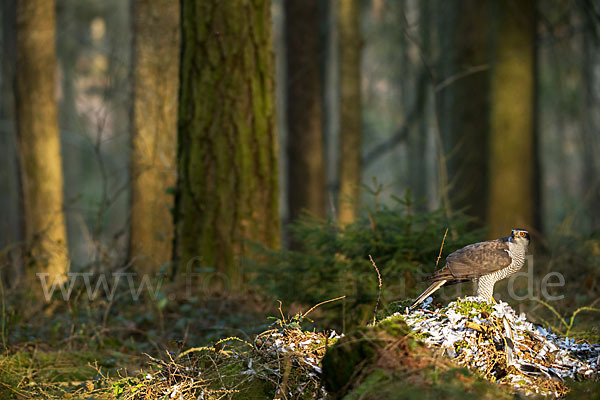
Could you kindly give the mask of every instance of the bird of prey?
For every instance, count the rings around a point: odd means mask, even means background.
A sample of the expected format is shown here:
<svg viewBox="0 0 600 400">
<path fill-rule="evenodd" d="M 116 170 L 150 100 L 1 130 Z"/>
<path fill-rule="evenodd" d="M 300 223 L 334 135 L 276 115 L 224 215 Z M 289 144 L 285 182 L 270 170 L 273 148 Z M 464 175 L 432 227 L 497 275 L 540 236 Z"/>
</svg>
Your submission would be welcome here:
<svg viewBox="0 0 600 400">
<path fill-rule="evenodd" d="M 411 307 L 412 310 L 441 287 L 447 285 L 451 285 L 469 281 L 477 281 L 477 296 L 491 302 L 495 283 L 517 272 L 524 264 L 530 241 L 530 234 L 524 229 L 513 229 L 509 237 L 471 244 L 452 253 L 446 257 L 446 265 L 423 280 L 433 282 L 416 300 Z"/>
</svg>

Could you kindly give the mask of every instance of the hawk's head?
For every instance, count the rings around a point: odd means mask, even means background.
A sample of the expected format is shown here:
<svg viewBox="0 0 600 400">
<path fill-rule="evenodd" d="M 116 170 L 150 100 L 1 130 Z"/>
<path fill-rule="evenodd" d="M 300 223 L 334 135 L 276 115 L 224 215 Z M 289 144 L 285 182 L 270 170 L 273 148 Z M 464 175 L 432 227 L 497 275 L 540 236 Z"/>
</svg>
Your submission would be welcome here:
<svg viewBox="0 0 600 400">
<path fill-rule="evenodd" d="M 528 246 L 530 241 L 530 236 L 527 230 L 521 229 L 513 229 L 511 233 L 510 240 L 515 243 L 526 246 Z"/>
</svg>

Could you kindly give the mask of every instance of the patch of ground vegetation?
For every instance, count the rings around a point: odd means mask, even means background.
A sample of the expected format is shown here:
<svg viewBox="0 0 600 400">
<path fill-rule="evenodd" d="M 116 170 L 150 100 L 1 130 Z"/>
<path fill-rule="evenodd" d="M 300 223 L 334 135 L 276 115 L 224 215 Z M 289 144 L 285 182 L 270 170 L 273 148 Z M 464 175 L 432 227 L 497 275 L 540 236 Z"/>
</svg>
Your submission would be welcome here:
<svg viewBox="0 0 600 400">
<path fill-rule="evenodd" d="M 432 272 L 435 267 L 432 261 L 439 256 L 444 257 L 453 251 L 484 238 L 483 230 L 473 230 L 470 226 L 472 219 L 459 212 L 449 213 L 445 210 L 425 211 L 423 205 L 411 198 L 409 190 L 403 198 L 392 197 L 389 206 L 380 204 L 381 187 L 372 190 L 374 205 L 366 209 L 355 222 L 342 227 L 332 219 L 322 220 L 307 216 L 291 225 L 291 232 L 296 242 L 301 244 L 299 250 L 283 250 L 273 251 L 259 247 L 260 261 L 252 265 L 253 281 L 268 296 L 272 296 L 287 303 L 316 304 L 324 299 L 345 295 L 342 311 L 337 304 L 320 309 L 319 320 L 323 327 L 341 329 L 365 324 L 373 319 L 373 305 L 381 298 L 380 309 L 385 309 L 392 299 L 415 297 L 422 277 Z M 446 228 L 450 231 L 440 255 L 440 242 Z M 370 254 L 379 268 L 380 275 L 376 274 L 369 258 Z"/>
<path fill-rule="evenodd" d="M 414 334 L 400 317 L 390 317 L 372 327 L 362 328 L 343 338 L 328 351 L 323 361 L 323 382 L 333 398 L 346 399 L 437 399 L 441 398 L 458 399 L 506 399 L 514 397 L 511 393 L 487 381 L 483 378 L 426 347 L 422 342 L 415 338 Z"/>
<path fill-rule="evenodd" d="M 273 328 L 259 334 L 252 343 L 233 337 L 220 340 L 213 346 L 188 349 L 177 356 L 160 359 L 150 358 L 153 372 L 130 379 L 124 380 L 118 391 L 118 399 L 134 400 L 168 398 L 186 399 L 270 399 L 274 398 L 287 399 L 315 399 L 327 397 L 319 377 L 320 370 L 319 363 L 329 345 L 335 343 L 337 336 L 334 332 L 326 333 L 302 330 L 298 325 L 278 323 Z"/>
<path fill-rule="evenodd" d="M 234 294 L 201 286 L 206 272 L 200 272 L 191 280 L 166 281 L 132 300 L 124 280 L 116 286 L 115 296 L 88 296 L 84 287 L 75 285 L 67 302 L 58 291 L 49 304 L 23 292 L 2 294 L 0 337 L 3 352 L 0 356 L 0 398 L 10 399 L 226 399 L 257 399 L 267 398 L 298 399 L 342 398 L 347 399 L 512 398 L 521 396 L 509 387 L 490 382 L 480 370 L 466 368 L 421 343 L 431 340 L 432 332 L 411 330 L 397 318 L 385 318 L 411 304 L 411 300 L 393 301 L 417 294 L 419 277 L 433 270 L 444 228 L 451 227 L 442 255 L 481 238 L 480 232 L 467 230 L 468 221 L 457 215 L 448 217 L 443 212 L 419 213 L 409 198 L 397 199 L 400 208 L 373 207 L 363 218 L 343 229 L 331 221 L 304 220 L 297 228 L 304 252 L 267 252 L 264 263 L 249 272 L 257 286 Z M 577 311 L 583 306 L 597 309 L 600 277 L 600 236 L 548 243 L 548 254 L 536 257 L 536 275 L 557 269 L 565 273 L 566 287 L 551 289 L 552 294 L 575 293 L 551 304 L 526 299 L 519 304 L 530 319 L 564 336 L 600 343 L 600 313 Z M 301 313 L 290 319 L 282 316 L 273 324 L 266 317 L 277 313 L 273 297 L 285 300 L 293 310 L 303 309 L 322 300 L 345 295 L 343 300 L 323 305 L 313 312 L 314 323 Z M 566 379 L 562 384 L 567 398 L 600 398 L 600 384 L 589 380 L 579 382 Z M 456 313 L 466 318 L 475 309 L 480 320 L 494 311 L 492 306 L 477 302 L 463 302 Z M 454 350 L 459 353 L 473 348 L 467 340 L 456 340 Z M 382 287 L 367 255 L 372 254 L 381 273 Z M 346 335 L 341 337 L 327 328 L 343 329 Z M 374 309 L 380 322 L 372 325 Z"/>
</svg>

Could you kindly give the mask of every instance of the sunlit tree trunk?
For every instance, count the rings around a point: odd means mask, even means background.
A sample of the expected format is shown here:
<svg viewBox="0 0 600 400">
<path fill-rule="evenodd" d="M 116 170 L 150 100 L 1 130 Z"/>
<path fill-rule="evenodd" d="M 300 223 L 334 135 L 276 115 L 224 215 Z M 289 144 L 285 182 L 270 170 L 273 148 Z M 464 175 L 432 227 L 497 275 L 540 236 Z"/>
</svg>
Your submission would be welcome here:
<svg viewBox="0 0 600 400">
<path fill-rule="evenodd" d="M 534 116 L 535 6 L 534 1 L 501 0 L 494 2 L 498 25 L 491 84 L 490 177 L 490 194 L 488 212 L 489 236 L 494 237 L 506 236 L 513 227 L 534 228 L 534 203 L 536 195 L 534 177 L 535 171 Z"/>
<path fill-rule="evenodd" d="M 131 211 L 130 256 L 139 272 L 148 273 L 156 272 L 159 267 L 171 260 L 174 229 L 172 210 L 174 203 L 173 189 L 176 185 L 177 107 L 180 42 L 180 9 L 178 1 L 166 0 L 133 0 L 134 44 L 133 69 L 133 104 L 131 170 Z"/>
<path fill-rule="evenodd" d="M 66 228 L 63 207 L 63 181 L 55 88 L 56 57 L 55 48 L 55 3 L 51 0 L 23 0 L 17 2 L 17 55 L 16 108 L 22 183 L 23 187 L 23 202 L 25 234 L 30 250 L 30 261 L 34 266 L 34 272 L 48 273 L 50 282 L 64 278 L 69 266 L 66 237 Z"/>
<path fill-rule="evenodd" d="M 359 0 L 339 0 L 337 9 L 338 13 L 339 39 L 340 93 L 340 160 L 339 175 L 340 183 L 338 201 L 338 218 L 341 225 L 353 222 L 359 212 L 361 175 L 361 147 L 362 139 L 361 116 L 360 69 L 361 55 L 360 14 Z"/>
<path fill-rule="evenodd" d="M 177 255 L 184 268 L 191 269 L 190 261 L 196 260 L 195 266 L 213 267 L 226 276 L 234 288 L 241 282 L 240 257 L 247 254 L 247 241 L 259 241 L 272 248 L 278 246 L 280 232 L 278 202 L 277 143 L 274 115 L 274 77 L 271 30 L 270 1 L 226 0 L 199 1 L 184 0 L 182 4 L 182 56 L 180 101 L 179 105 L 178 186 L 176 205 L 176 245 Z"/>
<path fill-rule="evenodd" d="M 449 191 L 452 209 L 465 209 L 466 213 L 476 218 L 476 225 L 481 225 L 486 221 L 488 186 L 488 149 L 490 78 L 489 70 L 490 20 L 490 9 L 488 1 L 471 0 L 450 0 L 442 4 L 440 18 L 444 20 L 440 33 L 443 74 L 438 85 L 441 114 L 441 123 L 445 152 L 448 158 Z"/>
<path fill-rule="evenodd" d="M 322 87 L 319 57 L 319 0 L 287 0 L 284 2 L 287 70 L 287 119 L 288 133 L 287 144 L 288 166 L 288 197 L 289 217 L 292 222 L 305 210 L 319 217 L 325 217 L 325 183 L 322 114 Z"/>
</svg>

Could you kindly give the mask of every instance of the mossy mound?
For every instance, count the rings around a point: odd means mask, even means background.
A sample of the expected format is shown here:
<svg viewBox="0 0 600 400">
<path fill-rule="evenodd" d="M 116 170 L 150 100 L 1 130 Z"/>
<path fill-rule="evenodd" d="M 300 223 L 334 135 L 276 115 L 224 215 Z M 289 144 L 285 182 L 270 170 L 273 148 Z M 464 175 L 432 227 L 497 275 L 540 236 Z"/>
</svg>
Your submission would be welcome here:
<svg viewBox="0 0 600 400">
<path fill-rule="evenodd" d="M 428 348 L 416 338 L 401 317 L 391 317 L 374 326 L 360 328 L 340 340 L 328 350 L 322 362 L 323 368 L 322 380 L 332 398 L 349 400 L 350 399 L 436 399 L 440 398 L 459 399 L 471 398 L 484 399 L 504 399 L 513 397 L 510 393 L 478 376 Z"/>
</svg>

